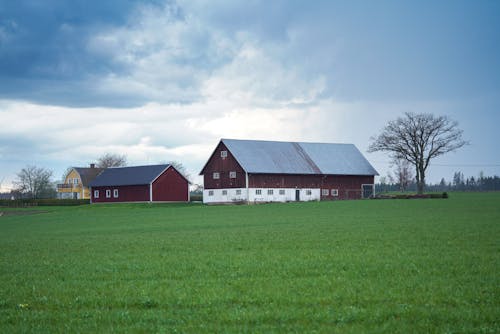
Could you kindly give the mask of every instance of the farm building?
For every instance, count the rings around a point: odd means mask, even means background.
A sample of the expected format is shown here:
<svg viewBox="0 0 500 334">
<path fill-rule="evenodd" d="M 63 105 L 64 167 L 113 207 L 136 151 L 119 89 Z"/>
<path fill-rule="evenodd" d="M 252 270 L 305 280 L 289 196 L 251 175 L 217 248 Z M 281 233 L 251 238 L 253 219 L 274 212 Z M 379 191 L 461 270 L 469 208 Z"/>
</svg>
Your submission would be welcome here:
<svg viewBox="0 0 500 334">
<path fill-rule="evenodd" d="M 90 167 L 73 167 L 69 169 L 65 177 L 64 183 L 57 185 L 57 190 L 58 198 L 65 199 L 90 199 L 90 184 L 97 176 L 97 175 L 103 171 L 103 168 L 97 168 L 94 164 L 90 164 Z"/>
<path fill-rule="evenodd" d="M 171 165 L 167 164 L 129 167 L 109 168 L 104 170 L 91 184 L 91 203 L 97 203 L 122 202 L 185 202 L 189 201 L 189 181 Z"/>
<path fill-rule="evenodd" d="M 367 198 L 374 195 L 374 178 L 377 172 L 353 144 L 309 143 L 222 139 L 219 143 L 200 173 L 204 179 L 203 203 L 251 202 L 269 202 L 300 201 Z"/>
</svg>

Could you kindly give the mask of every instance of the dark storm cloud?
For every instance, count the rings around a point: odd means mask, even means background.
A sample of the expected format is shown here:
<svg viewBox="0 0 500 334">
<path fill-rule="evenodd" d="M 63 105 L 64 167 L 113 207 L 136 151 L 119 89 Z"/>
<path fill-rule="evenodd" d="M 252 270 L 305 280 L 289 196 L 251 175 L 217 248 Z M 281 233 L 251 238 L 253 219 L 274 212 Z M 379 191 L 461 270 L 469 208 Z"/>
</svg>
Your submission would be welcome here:
<svg viewBox="0 0 500 334">
<path fill-rule="evenodd" d="M 500 2 L 483 2 L 476 4 L 465 1 L 424 2 L 362 1 L 339 2 L 329 1 L 182 1 L 149 1 L 117 0 L 103 1 L 22 0 L 0 2 L 0 99 L 21 100 L 56 105 L 130 107 L 150 102 L 167 103 L 191 103 L 202 99 L 201 87 L 208 79 L 219 76 L 221 82 L 229 81 L 219 75 L 226 65 L 233 63 L 230 74 L 241 79 L 255 77 L 242 88 L 246 91 L 249 87 L 277 102 L 294 99 L 294 94 L 315 83 L 322 82 L 312 99 L 331 98 L 350 101 L 367 100 L 420 100 L 456 98 L 496 93 L 500 84 L 500 20 Z M 264 84 L 274 76 L 257 78 L 254 73 L 265 74 L 275 69 L 282 72 L 283 81 L 270 86 Z M 260 58 L 238 65 L 244 48 L 255 50 Z"/>
<path fill-rule="evenodd" d="M 107 73 L 124 73 L 126 69 L 97 54 L 88 52 L 85 46 L 89 38 L 102 28 L 124 25 L 130 12 L 136 7 L 138 2 L 129 0 L 80 1 L 45 0 L 47 1 L 5 1 L 0 4 L 0 98 L 30 100 L 34 102 L 67 105 L 92 105 L 96 99 L 102 99 L 98 91 L 94 91 L 89 78 Z"/>
</svg>

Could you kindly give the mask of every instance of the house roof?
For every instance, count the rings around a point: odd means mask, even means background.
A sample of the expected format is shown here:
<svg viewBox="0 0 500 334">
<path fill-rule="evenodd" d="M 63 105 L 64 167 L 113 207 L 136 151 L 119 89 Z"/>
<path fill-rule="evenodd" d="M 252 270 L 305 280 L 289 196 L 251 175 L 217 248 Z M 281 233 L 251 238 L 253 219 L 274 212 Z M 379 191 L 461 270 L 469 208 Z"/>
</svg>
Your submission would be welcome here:
<svg viewBox="0 0 500 334">
<path fill-rule="evenodd" d="M 244 170 L 249 173 L 294 174 L 350 175 L 379 175 L 354 144 L 315 143 L 293 142 L 222 139 L 222 143 L 226 146 Z"/>
<path fill-rule="evenodd" d="M 83 186 L 88 187 L 91 182 L 105 169 L 101 168 L 93 168 L 77 167 L 73 167 L 73 168 L 80 176 L 82 183 Z"/>
<path fill-rule="evenodd" d="M 93 187 L 100 186 L 113 186 L 136 185 L 143 185 L 151 183 L 167 169 L 172 165 L 167 164 L 163 164 L 159 165 L 138 166 L 130 167 L 107 168 L 97 177 L 89 184 Z"/>
</svg>

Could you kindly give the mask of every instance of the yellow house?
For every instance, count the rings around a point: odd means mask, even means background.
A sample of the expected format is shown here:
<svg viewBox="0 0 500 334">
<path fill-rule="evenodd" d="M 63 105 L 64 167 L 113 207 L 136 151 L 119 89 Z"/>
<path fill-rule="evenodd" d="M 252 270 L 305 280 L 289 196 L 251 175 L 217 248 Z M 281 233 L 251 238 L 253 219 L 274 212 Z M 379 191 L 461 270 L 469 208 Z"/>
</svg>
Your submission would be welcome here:
<svg viewBox="0 0 500 334">
<path fill-rule="evenodd" d="M 95 178 L 98 175 L 105 169 L 101 168 L 96 168 L 94 164 L 90 164 L 90 168 L 82 167 L 72 167 L 69 171 L 66 176 L 63 184 L 58 184 L 57 187 L 58 198 L 65 199 L 90 199 L 90 190 L 89 185 Z"/>
</svg>

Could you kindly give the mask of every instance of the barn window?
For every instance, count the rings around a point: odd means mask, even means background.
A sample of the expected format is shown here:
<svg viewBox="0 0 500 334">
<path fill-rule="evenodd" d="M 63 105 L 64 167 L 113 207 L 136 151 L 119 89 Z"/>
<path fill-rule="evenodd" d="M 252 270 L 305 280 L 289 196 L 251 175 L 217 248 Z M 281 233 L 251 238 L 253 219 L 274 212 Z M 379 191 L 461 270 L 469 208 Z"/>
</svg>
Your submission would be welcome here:
<svg viewBox="0 0 500 334">
<path fill-rule="evenodd" d="M 214 172 L 213 175 L 213 179 L 220 179 L 220 173 L 218 172 Z"/>
<path fill-rule="evenodd" d="M 285 195 L 285 190 L 284 189 L 280 189 L 279 191 L 279 195 Z"/>
<path fill-rule="evenodd" d="M 269 195 L 273 195 L 273 189 L 268 189 L 267 194 Z"/>
<path fill-rule="evenodd" d="M 113 196 L 114 198 L 118 198 L 119 197 L 119 193 L 118 189 L 114 189 L 113 192 Z"/>
<path fill-rule="evenodd" d="M 221 151 L 221 158 L 226 158 L 227 156 L 227 151 L 225 150 L 223 151 Z"/>
<path fill-rule="evenodd" d="M 212 190 L 211 189 L 208 193 L 208 196 L 213 196 L 214 195 L 214 191 Z"/>
<path fill-rule="evenodd" d="M 331 189 L 331 195 L 334 196 L 338 196 L 338 189 Z"/>
<path fill-rule="evenodd" d="M 312 191 L 310 190 L 306 190 L 306 195 L 311 195 L 312 193 Z"/>
<path fill-rule="evenodd" d="M 94 198 L 99 198 L 99 190 L 94 190 Z"/>
<path fill-rule="evenodd" d="M 329 190 L 327 189 L 322 189 L 322 195 L 324 196 L 328 196 L 329 194 Z"/>
<path fill-rule="evenodd" d="M 255 194 L 257 195 L 261 195 L 262 194 L 262 190 L 260 189 L 256 189 Z"/>
<path fill-rule="evenodd" d="M 241 195 L 241 189 L 237 189 L 236 191 L 236 195 Z"/>
<path fill-rule="evenodd" d="M 222 190 L 222 195 L 227 195 L 227 190 Z"/>
<path fill-rule="evenodd" d="M 111 198 L 111 191 L 112 190 L 108 189 L 106 191 L 106 198 Z"/>
<path fill-rule="evenodd" d="M 229 173 L 229 177 L 232 178 L 236 178 L 236 171 L 232 171 Z"/>
</svg>

